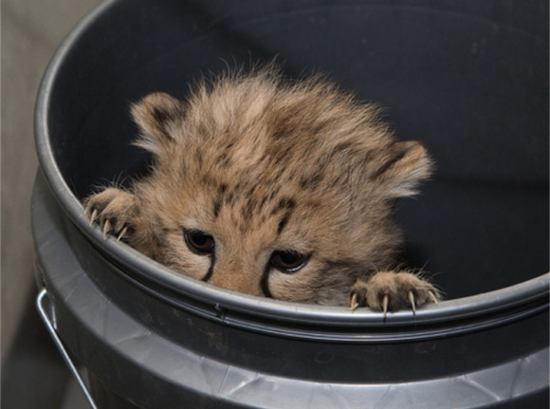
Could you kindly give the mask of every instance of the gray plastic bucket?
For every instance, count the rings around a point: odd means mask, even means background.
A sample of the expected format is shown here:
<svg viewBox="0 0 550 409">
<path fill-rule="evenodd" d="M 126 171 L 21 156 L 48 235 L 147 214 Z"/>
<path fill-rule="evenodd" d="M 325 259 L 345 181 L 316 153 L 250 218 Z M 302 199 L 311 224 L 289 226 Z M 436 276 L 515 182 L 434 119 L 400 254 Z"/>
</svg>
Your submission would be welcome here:
<svg viewBox="0 0 550 409">
<path fill-rule="evenodd" d="M 549 373 L 548 170 L 548 3 L 536 2 L 327 1 L 262 2 L 118 0 L 104 2 L 74 29 L 55 55 L 45 75 L 36 106 L 36 142 L 40 165 L 32 202 L 33 234 L 37 253 L 41 311 L 67 360 L 88 370 L 92 384 L 89 398 L 100 408 L 401 408 L 548 407 Z M 436 159 L 438 171 L 419 199 L 400 202 L 397 215 L 407 240 L 406 256 L 414 266 L 426 266 L 449 300 L 419 309 L 415 315 L 406 311 L 389 314 L 386 320 L 373 311 L 291 304 L 232 292 L 184 277 L 156 263 L 109 237 L 105 242 L 97 228 L 90 228 L 79 202 L 95 184 L 141 172 L 148 157 L 130 143 L 137 132 L 128 115 L 128 104 L 156 89 L 184 99 L 190 81 L 205 73 L 224 69 L 226 62 L 267 61 L 279 54 L 290 77 L 313 70 L 323 71 L 364 99 L 388 106 L 387 118 L 403 137 L 422 140 Z"/>
</svg>

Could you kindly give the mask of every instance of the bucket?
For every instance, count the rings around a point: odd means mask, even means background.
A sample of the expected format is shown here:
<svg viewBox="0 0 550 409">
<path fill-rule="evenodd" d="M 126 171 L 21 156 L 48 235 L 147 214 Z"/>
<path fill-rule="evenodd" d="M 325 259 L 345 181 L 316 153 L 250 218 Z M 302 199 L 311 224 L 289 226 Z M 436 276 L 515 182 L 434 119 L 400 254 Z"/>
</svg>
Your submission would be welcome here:
<svg viewBox="0 0 550 409">
<path fill-rule="evenodd" d="M 40 164 L 32 200 L 32 225 L 37 256 L 38 306 L 47 326 L 95 408 L 413 408 L 548 407 L 549 373 L 548 109 L 548 2 L 539 1 L 434 2 L 430 1 L 223 1 L 115 0 L 103 2 L 70 33 L 50 63 L 39 91 L 35 121 L 36 146 Z M 205 74 L 226 70 L 226 66 L 270 61 L 277 56 L 289 77 L 321 71 L 363 100 L 377 102 L 386 107 L 386 117 L 402 138 L 422 141 L 436 162 L 437 172 L 417 200 L 401 200 L 395 212 L 406 238 L 405 256 L 413 266 L 427 270 L 446 295 L 446 301 L 409 311 L 381 314 L 362 307 L 354 312 L 343 308 L 288 303 L 236 293 L 185 277 L 151 260 L 110 236 L 104 241 L 98 228 L 91 228 L 80 202 L 94 186 L 141 173 L 148 155 L 130 144 L 138 132 L 129 115 L 129 104 L 156 90 L 184 99 L 191 83 Z M 90 382 L 82 381 L 77 367 L 85 368 Z"/>
</svg>

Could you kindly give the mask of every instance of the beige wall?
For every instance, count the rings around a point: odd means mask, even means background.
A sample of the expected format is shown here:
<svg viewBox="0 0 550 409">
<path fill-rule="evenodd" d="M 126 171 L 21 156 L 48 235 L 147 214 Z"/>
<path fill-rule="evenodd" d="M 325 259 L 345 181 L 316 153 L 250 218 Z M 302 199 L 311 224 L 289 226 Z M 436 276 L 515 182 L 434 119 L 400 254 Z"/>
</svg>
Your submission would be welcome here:
<svg viewBox="0 0 550 409">
<path fill-rule="evenodd" d="M 43 73 L 56 48 L 67 33 L 85 13 L 100 2 L 96 0 L 2 0 L 1 5 L 1 193 L 1 335 L 2 362 L 9 351 L 23 310 L 31 301 L 29 295 L 34 283 L 33 275 L 32 242 L 30 223 L 30 200 L 34 176 L 38 166 L 34 149 L 33 128 L 33 110 L 38 87 Z"/>
</svg>

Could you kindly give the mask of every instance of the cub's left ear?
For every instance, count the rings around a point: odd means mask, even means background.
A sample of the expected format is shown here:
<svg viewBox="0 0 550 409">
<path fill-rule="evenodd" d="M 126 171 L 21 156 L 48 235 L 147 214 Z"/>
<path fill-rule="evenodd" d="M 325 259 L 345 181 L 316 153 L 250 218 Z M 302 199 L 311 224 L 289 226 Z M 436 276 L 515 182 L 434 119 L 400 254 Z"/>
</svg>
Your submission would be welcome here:
<svg viewBox="0 0 550 409">
<path fill-rule="evenodd" d="M 135 122 L 139 126 L 141 133 L 140 137 L 135 144 L 157 155 L 161 155 L 167 148 L 175 142 L 181 139 L 183 130 L 183 122 L 184 110 L 183 103 L 167 94 L 163 93 L 152 93 L 147 96 L 131 107 L 131 113 Z"/>
<path fill-rule="evenodd" d="M 432 174 L 433 162 L 429 157 L 424 147 L 417 141 L 395 142 L 389 152 L 384 154 L 384 161 L 380 168 L 374 172 L 374 179 L 379 185 L 381 189 L 381 195 L 389 199 L 411 196 L 417 193 L 416 189 L 420 182 L 428 178 Z"/>
</svg>

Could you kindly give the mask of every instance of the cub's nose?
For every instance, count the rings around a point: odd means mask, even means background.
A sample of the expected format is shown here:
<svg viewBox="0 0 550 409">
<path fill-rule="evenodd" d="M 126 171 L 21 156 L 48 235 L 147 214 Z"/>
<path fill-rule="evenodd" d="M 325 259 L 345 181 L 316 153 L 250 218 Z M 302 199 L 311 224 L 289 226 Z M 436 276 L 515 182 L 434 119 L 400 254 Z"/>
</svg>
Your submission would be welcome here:
<svg viewBox="0 0 550 409">
<path fill-rule="evenodd" d="M 260 280 L 261 278 L 259 274 L 256 278 L 250 275 L 252 274 L 246 274 L 242 269 L 225 269 L 220 267 L 212 276 L 208 282 L 213 285 L 247 294 L 259 296 L 264 296 L 261 291 Z"/>
</svg>

